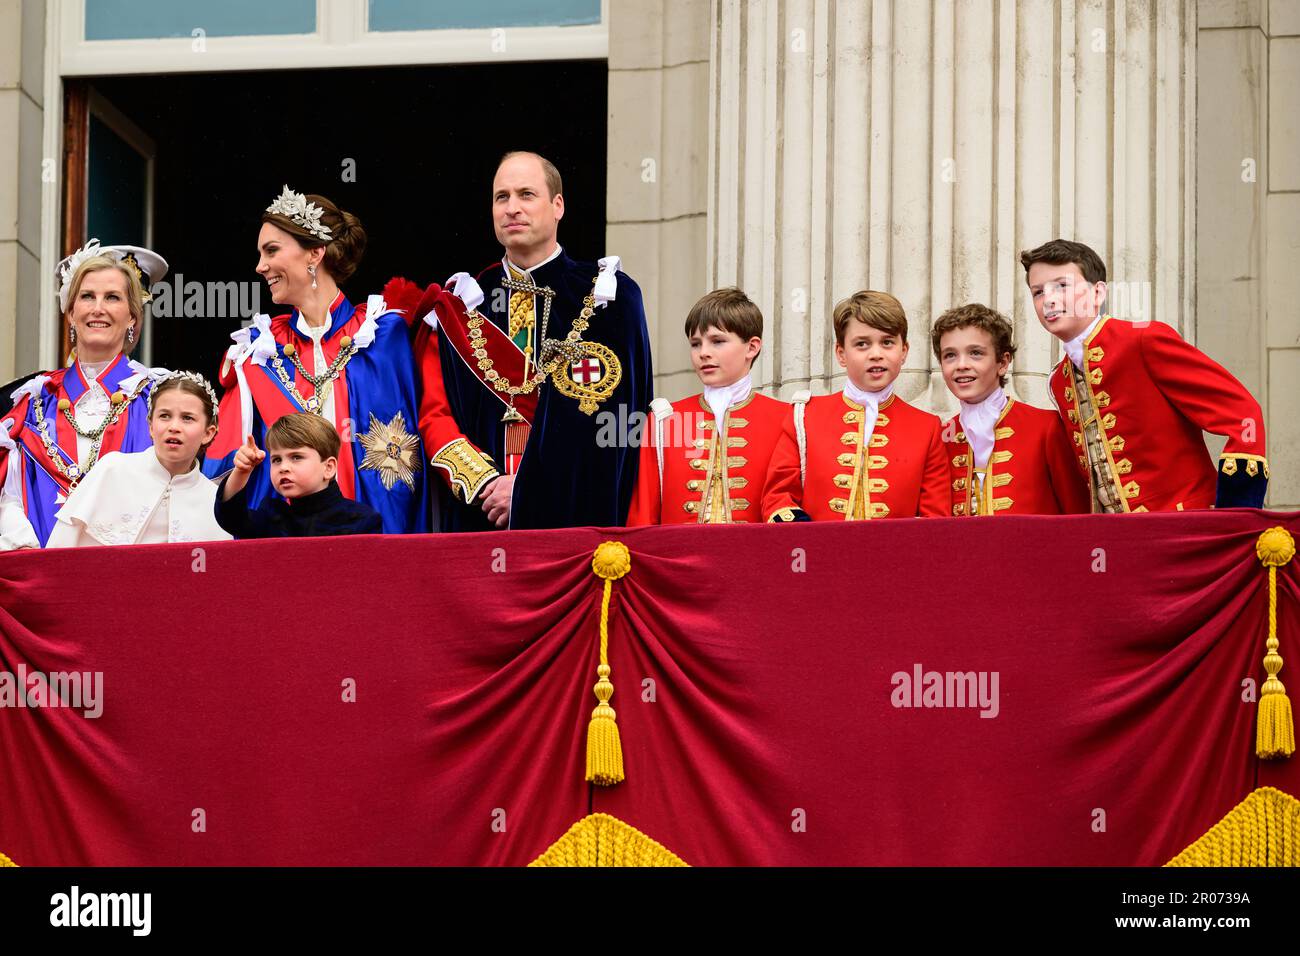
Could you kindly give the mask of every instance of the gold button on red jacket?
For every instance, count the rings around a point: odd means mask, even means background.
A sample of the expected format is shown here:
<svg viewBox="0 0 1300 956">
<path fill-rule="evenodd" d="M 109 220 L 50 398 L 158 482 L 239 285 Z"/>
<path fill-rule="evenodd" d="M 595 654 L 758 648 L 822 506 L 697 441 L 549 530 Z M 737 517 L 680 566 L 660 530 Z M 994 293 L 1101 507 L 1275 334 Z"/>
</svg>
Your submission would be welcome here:
<svg viewBox="0 0 1300 956">
<path fill-rule="evenodd" d="M 1225 474 L 1267 472 L 1264 424 L 1260 404 L 1232 374 L 1179 336 L 1173 328 L 1163 322 L 1136 323 L 1104 316 L 1083 345 L 1083 383 L 1090 393 L 1110 471 L 1126 512 L 1184 510 L 1211 507 L 1215 504 L 1217 473 L 1201 432 L 1205 431 L 1228 438 L 1219 463 Z M 1071 437 L 1077 464 L 1085 478 L 1088 474 L 1083 426 L 1067 355 L 1049 377 L 1050 392 Z"/>
<path fill-rule="evenodd" d="M 950 472 L 953 516 L 1024 514 L 1062 514 L 1089 513 L 1090 507 L 1087 485 L 1078 470 L 1069 436 L 1055 411 L 1038 408 L 1009 398 L 994 428 L 994 441 L 982 486 L 978 480 L 972 450 L 957 416 L 943 424 L 942 435 L 953 437 L 944 443 Z"/>
<path fill-rule="evenodd" d="M 638 477 L 627 522 L 628 526 L 685 523 L 744 523 L 764 521 L 760 508 L 769 460 L 791 406 L 752 390 L 748 399 L 728 409 L 722 436 L 717 433 L 715 415 L 701 393 L 671 404 L 671 413 L 663 420 L 653 413 L 647 422 L 640 455 Z M 662 488 L 660 481 L 660 452 L 662 448 Z"/>
<path fill-rule="evenodd" d="M 951 509 L 948 470 L 938 417 L 912 406 L 894 394 L 882 404 L 873 430 L 863 450 L 864 409 L 839 392 L 811 398 L 804 407 L 805 451 L 802 470 L 795 406 L 786 418 L 769 469 L 762 513 L 770 520 L 784 509 L 802 509 L 814 520 L 853 520 L 857 517 L 874 518 L 948 515 Z"/>
</svg>

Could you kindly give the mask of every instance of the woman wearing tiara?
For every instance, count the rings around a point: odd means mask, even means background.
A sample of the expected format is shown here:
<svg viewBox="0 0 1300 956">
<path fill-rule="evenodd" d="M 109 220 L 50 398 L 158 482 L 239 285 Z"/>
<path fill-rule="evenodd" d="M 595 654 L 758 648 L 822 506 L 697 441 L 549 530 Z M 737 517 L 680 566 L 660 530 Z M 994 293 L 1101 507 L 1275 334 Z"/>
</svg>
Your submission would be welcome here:
<svg viewBox="0 0 1300 956">
<path fill-rule="evenodd" d="M 164 260 L 149 250 L 128 246 L 102 247 L 94 240 L 61 263 L 57 272 L 59 304 L 66 318 L 75 360 L 68 367 L 34 377 L 13 393 L 15 406 L 0 419 L 0 550 L 44 547 L 61 505 L 104 455 L 114 451 L 135 452 L 151 447 L 147 404 L 153 381 L 165 370 L 151 370 L 127 357 L 140 338 L 148 285 L 161 279 L 168 269 Z"/>
<path fill-rule="evenodd" d="M 342 493 L 379 511 L 386 533 L 427 531 L 426 472 L 418 431 L 416 382 L 406 318 L 376 294 L 355 308 L 337 287 L 354 273 L 365 249 L 366 235 L 358 219 L 321 196 L 296 193 L 287 187 L 263 215 L 258 241 L 258 272 L 267 283 L 273 302 L 293 310 L 273 318 L 258 314 L 251 328 L 237 331 L 221 368 L 221 426 L 203 469 L 213 478 L 232 467 L 235 454 L 250 434 L 264 448 L 267 429 L 285 413 L 317 413 L 335 426 L 342 440 L 336 480 Z M 266 466 L 258 465 L 249 481 L 249 507 L 257 509 L 272 492 Z"/>
<path fill-rule="evenodd" d="M 213 512 L 217 486 L 201 472 L 200 464 L 204 450 L 217 433 L 215 392 L 205 378 L 192 372 L 174 372 L 161 379 L 150 392 L 148 421 L 153 447 L 139 452 L 110 452 L 101 458 L 96 468 L 75 488 L 60 511 L 46 548 L 153 543 L 229 540 L 231 536 L 218 525 Z"/>
</svg>

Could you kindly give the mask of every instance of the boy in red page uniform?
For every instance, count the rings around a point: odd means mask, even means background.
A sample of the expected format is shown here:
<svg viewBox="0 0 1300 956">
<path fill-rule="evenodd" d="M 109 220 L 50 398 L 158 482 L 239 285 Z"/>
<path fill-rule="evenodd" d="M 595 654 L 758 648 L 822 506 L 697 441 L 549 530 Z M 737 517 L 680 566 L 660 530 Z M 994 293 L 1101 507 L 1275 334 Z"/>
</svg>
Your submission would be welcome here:
<svg viewBox="0 0 1300 956">
<path fill-rule="evenodd" d="M 837 358 L 848 374 L 844 391 L 811 399 L 806 392 L 796 396 L 769 468 L 763 511 L 768 521 L 838 520 L 947 515 L 951 509 L 948 469 L 937 417 L 913 407 L 892 392 L 908 352 L 906 315 L 900 303 L 888 293 L 862 290 L 836 305 L 833 315 Z"/>
<path fill-rule="evenodd" d="M 1209 507 L 1262 506 L 1269 475 L 1261 406 L 1235 377 L 1160 321 L 1135 323 L 1108 317 L 1101 310 L 1106 297 L 1105 265 L 1087 245 L 1058 239 L 1020 254 L 1039 323 L 1064 343 L 1066 356 L 1049 377 L 1049 389 L 1071 436 L 1079 468 L 1089 481 L 1093 513 L 1115 513 L 1184 510 Z M 1202 431 L 1227 437 L 1217 470 L 1206 449 Z"/>
<path fill-rule="evenodd" d="M 1016 350 L 1011 324 L 997 312 L 981 304 L 969 304 L 945 311 L 935 322 L 931 332 L 932 346 L 947 385 L 960 404 L 959 414 L 944 424 L 942 434 L 950 467 L 952 514 L 956 516 L 1089 513 L 1088 491 L 1074 460 L 1071 442 L 1056 412 L 1028 405 L 1005 394 L 1006 374 Z"/>
<path fill-rule="evenodd" d="M 705 391 L 672 404 L 655 398 L 642 447 L 637 484 L 629 513 L 628 525 L 688 523 L 715 524 L 761 522 L 760 505 L 768 463 L 789 406 L 753 390 L 750 371 L 762 345 L 763 316 L 757 306 L 738 288 L 724 288 L 708 293 L 691 308 L 685 323 L 693 365 Z"/>
</svg>

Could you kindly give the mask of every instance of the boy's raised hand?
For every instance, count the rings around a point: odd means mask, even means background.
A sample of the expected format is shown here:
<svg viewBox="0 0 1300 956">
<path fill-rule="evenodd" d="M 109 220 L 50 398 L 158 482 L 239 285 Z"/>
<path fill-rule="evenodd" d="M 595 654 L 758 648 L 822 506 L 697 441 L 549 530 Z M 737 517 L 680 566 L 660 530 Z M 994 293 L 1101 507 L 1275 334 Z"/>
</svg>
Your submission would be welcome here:
<svg viewBox="0 0 1300 956">
<path fill-rule="evenodd" d="M 238 449 L 234 461 L 234 469 L 246 476 L 259 463 L 265 458 L 266 453 L 257 447 L 251 434 L 246 436 L 244 444 Z"/>
<path fill-rule="evenodd" d="M 237 450 L 233 464 L 233 469 L 224 482 L 222 500 L 229 500 L 244 488 L 253 468 L 266 457 L 266 453 L 257 447 L 252 435 L 247 435 L 244 444 Z"/>
</svg>

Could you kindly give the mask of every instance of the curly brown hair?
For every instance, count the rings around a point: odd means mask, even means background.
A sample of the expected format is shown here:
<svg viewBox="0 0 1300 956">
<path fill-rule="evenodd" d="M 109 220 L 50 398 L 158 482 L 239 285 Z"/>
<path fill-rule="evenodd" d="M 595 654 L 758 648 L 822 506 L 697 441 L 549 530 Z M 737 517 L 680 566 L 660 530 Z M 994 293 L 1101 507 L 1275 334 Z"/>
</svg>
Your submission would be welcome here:
<svg viewBox="0 0 1300 956">
<path fill-rule="evenodd" d="M 982 304 L 972 303 L 950 309 L 941 314 L 932 326 L 931 335 L 932 346 L 936 359 L 941 360 L 941 342 L 944 334 L 958 329 L 971 327 L 981 329 L 990 336 L 995 356 L 1000 360 L 1003 355 L 1007 355 L 1009 360 L 1014 358 L 1017 348 L 1014 343 L 1011 323 L 998 312 Z M 1000 377 L 1000 385 L 1005 386 L 1008 380 L 1005 374 Z"/>
</svg>

